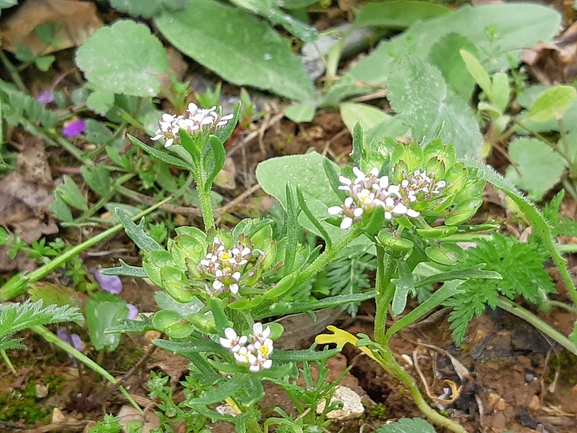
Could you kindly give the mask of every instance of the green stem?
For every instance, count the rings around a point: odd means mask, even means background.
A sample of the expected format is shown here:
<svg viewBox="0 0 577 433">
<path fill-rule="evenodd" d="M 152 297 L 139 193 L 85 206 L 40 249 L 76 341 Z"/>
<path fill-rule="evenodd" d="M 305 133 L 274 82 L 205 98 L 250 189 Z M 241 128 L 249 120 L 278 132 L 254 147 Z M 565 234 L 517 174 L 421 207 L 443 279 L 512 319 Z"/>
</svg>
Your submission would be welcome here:
<svg viewBox="0 0 577 433">
<path fill-rule="evenodd" d="M 398 364 L 387 346 L 387 351 L 380 351 L 383 360 L 382 365 L 385 370 L 400 381 L 409 391 L 413 399 L 419 408 L 425 415 L 428 419 L 436 424 L 447 428 L 456 433 L 468 433 L 463 427 L 451 420 L 443 416 L 430 407 L 425 400 L 412 377 Z"/>
<path fill-rule="evenodd" d="M 577 345 L 568 338 L 530 312 L 512 302 L 511 300 L 500 296 L 497 300 L 497 305 L 504 310 L 525 320 L 532 325 L 575 355 L 577 355 Z"/>
<path fill-rule="evenodd" d="M 303 271 L 296 280 L 293 287 L 297 287 L 317 274 L 329 263 L 334 259 L 341 250 L 360 234 L 360 228 L 354 226 L 337 244 L 335 244 L 331 250 L 326 250 Z"/>
<path fill-rule="evenodd" d="M 56 259 L 28 274 L 18 274 L 11 278 L 0 290 L 0 301 L 5 301 L 21 294 L 25 293 L 29 284 L 34 283 L 65 264 L 69 260 L 89 248 L 95 245 L 109 236 L 118 232 L 125 228 L 121 223 L 109 229 L 65 252 Z M 133 217 L 132 220 L 135 221 L 150 213 L 173 198 L 169 197 Z"/>
<path fill-rule="evenodd" d="M 377 295 L 375 299 L 376 305 L 374 332 L 375 341 L 379 344 L 385 346 L 386 342 L 385 332 L 386 330 L 386 319 L 389 305 L 394 295 L 395 285 L 390 283 L 396 268 L 394 260 L 386 253 L 384 248 L 377 245 L 377 272 L 375 286 L 377 291 Z"/>
<path fill-rule="evenodd" d="M 12 80 L 17 87 L 22 91 L 28 94 L 28 90 L 24 84 L 18 72 L 17 68 L 13 65 L 5 54 L 3 50 L 0 50 L 0 60 L 8 72 Z"/>
<path fill-rule="evenodd" d="M 577 308 L 575 307 L 570 306 L 562 302 L 552 300 L 549 300 L 545 301 L 545 307 L 556 307 L 564 309 L 567 311 L 571 312 L 573 314 L 577 315 Z M 542 304 L 539 306 L 541 307 L 544 305 Z M 543 311 L 547 311 L 549 310 L 545 310 Z"/>
<path fill-rule="evenodd" d="M 41 336 L 47 341 L 57 346 L 87 366 L 103 376 L 106 379 L 113 384 L 117 383 L 116 379 L 102 367 L 72 346 L 60 339 L 46 328 L 41 325 L 36 325 L 29 328 Z M 144 414 L 142 410 L 129 393 L 122 387 L 118 389 L 140 414 Z"/>
<path fill-rule="evenodd" d="M 207 191 L 204 190 L 204 185 L 197 181 L 197 190 L 199 195 L 199 199 L 201 211 L 205 228 L 205 231 L 209 231 L 210 229 L 215 227 L 214 216 L 210 194 L 210 189 Z"/>
</svg>

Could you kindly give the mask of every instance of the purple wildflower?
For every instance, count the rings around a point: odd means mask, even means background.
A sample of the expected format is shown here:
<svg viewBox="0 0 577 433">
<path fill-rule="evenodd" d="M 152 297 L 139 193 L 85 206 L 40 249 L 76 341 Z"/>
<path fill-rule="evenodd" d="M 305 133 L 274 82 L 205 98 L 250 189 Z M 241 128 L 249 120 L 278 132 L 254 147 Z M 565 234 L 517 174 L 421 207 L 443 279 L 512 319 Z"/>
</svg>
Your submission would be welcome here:
<svg viewBox="0 0 577 433">
<path fill-rule="evenodd" d="M 52 92 L 48 91 L 41 91 L 37 97 L 36 99 L 38 100 L 43 107 L 50 103 L 54 101 L 54 96 Z"/>
<path fill-rule="evenodd" d="M 127 306 L 129 311 L 128 312 L 127 318 L 130 320 L 135 320 L 138 316 L 138 309 L 135 305 L 128 303 Z"/>
<path fill-rule="evenodd" d="M 77 136 L 86 131 L 87 127 L 86 121 L 83 119 L 79 119 L 68 123 L 62 128 L 62 134 L 68 138 L 72 138 Z"/>
<path fill-rule="evenodd" d="M 115 275 L 105 275 L 101 273 L 99 269 L 92 269 L 91 272 L 101 289 L 113 294 L 120 294 L 123 288 L 122 283 L 119 277 Z"/>
</svg>

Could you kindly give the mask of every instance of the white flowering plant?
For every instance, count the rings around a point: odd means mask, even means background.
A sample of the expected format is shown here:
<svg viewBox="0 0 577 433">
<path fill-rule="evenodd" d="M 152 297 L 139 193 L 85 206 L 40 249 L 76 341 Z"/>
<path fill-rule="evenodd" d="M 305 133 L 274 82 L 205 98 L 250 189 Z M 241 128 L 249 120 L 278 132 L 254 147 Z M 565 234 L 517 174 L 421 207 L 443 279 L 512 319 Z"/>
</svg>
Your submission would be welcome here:
<svg viewBox="0 0 577 433">
<path fill-rule="evenodd" d="M 240 111 L 238 106 L 233 116 L 223 116 L 214 108 L 204 110 L 192 105 L 187 116 L 164 115 L 154 140 L 163 140 L 167 150 L 157 150 L 131 137 L 132 142 L 157 158 L 192 172 L 200 194 L 204 228 L 180 227 L 163 247 L 119 208 L 114 211 L 130 237 L 143 252 L 142 267 L 123 266 L 102 273 L 146 277 L 163 290 L 155 295 L 160 311 L 140 322 L 126 320 L 108 332 L 140 332 L 150 329 L 161 331 L 168 339 L 154 339 L 154 344 L 191 360 L 191 382 L 198 385 L 184 403 L 186 413 L 235 424 L 238 431 L 262 432 L 257 402 L 265 396 L 262 381 L 268 380 L 283 386 L 293 397 L 298 362 L 323 362 L 347 343 L 353 344 L 403 383 L 429 420 L 456 432 L 465 432 L 461 426 L 429 407 L 411 376 L 396 362 L 388 343 L 393 336 L 442 304 L 455 306 L 456 337 L 473 316 L 475 306 L 457 306 L 453 300 L 459 298 L 461 285 L 474 280 L 486 281 L 501 279 L 501 273 L 483 269 L 486 263 L 466 262 L 467 252 L 456 242 L 472 232 L 496 229 L 495 223 L 467 224 L 481 206 L 486 179 L 504 189 L 517 204 L 528 212 L 546 235 L 546 225 L 535 209 L 480 163 L 458 159 L 454 147 L 436 138 L 423 146 L 413 142 L 405 144 L 386 137 L 383 141 L 365 143 L 361 125 L 354 127 L 352 166 L 339 167 L 316 153 L 264 161 L 257 169 L 257 178 L 263 189 L 281 202 L 287 214 L 281 236 L 274 236 L 271 218 L 243 219 L 235 227 L 216 228 L 209 196 L 213 179 L 224 163 L 224 142 L 232 133 Z M 270 319 L 294 313 L 313 311 L 374 298 L 376 305 L 374 340 L 329 326 L 331 333 L 318 335 L 315 342 L 326 350 L 278 350 L 273 345 L 283 333 L 283 327 Z M 302 302 L 296 294 L 333 262 L 368 252 L 376 259 L 375 287 L 367 291 Z M 299 233 L 305 228 L 321 238 L 317 245 L 300 244 Z M 210 405 L 225 401 L 233 408 L 235 416 L 217 412 Z M 543 331 L 572 351 L 574 343 L 539 325 Z M 294 431 L 301 431 L 283 418 L 265 420 L 264 429 L 277 422 Z M 418 295 L 422 302 L 411 309 L 407 300 Z M 514 299 L 515 290 L 502 293 L 502 298 Z M 321 425 L 325 420 L 314 417 L 306 422 Z M 324 396 L 317 392 L 311 412 Z M 387 328 L 389 314 L 397 321 Z M 499 305 L 508 308 L 503 299 Z"/>
</svg>

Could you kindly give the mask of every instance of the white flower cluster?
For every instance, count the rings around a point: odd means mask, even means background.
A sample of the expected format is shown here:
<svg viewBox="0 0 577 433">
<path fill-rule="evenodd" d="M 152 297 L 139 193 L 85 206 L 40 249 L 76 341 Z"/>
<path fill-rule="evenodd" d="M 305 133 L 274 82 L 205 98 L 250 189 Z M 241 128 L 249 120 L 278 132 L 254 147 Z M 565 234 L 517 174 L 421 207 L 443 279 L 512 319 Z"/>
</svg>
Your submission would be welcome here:
<svg viewBox="0 0 577 433">
<path fill-rule="evenodd" d="M 182 128 L 192 135 L 207 128 L 214 130 L 227 124 L 234 116 L 232 113 L 225 116 L 218 115 L 215 105 L 209 109 L 201 109 L 195 103 L 190 103 L 187 110 L 188 116 L 180 115 L 177 116 L 166 113 L 162 115 L 156 135 L 151 140 L 165 139 L 165 147 L 170 147 L 174 142 L 178 143 L 180 139 L 179 132 Z"/>
<path fill-rule="evenodd" d="M 263 369 L 269 369 L 273 363 L 269 358 L 273 351 L 273 343 L 269 336 L 271 331 L 270 327 L 263 328 L 262 323 L 255 323 L 253 326 L 253 333 L 248 336 L 238 336 L 232 328 L 225 328 L 225 334 L 226 338 L 220 338 L 220 344 L 232 353 L 237 363 L 243 365 L 248 365 L 250 372 L 257 372 Z"/>
<path fill-rule="evenodd" d="M 239 290 L 239 285 L 242 269 L 252 257 L 252 251 L 247 247 L 240 243 L 236 244 L 230 251 L 219 238 L 215 236 L 213 244 L 209 246 L 207 255 L 200 262 L 198 269 L 207 277 L 212 280 L 212 287 L 207 286 L 206 291 L 210 296 L 223 293 L 228 290 L 233 294 L 237 294 Z"/>
<path fill-rule="evenodd" d="M 417 194 L 424 193 L 424 198 L 429 199 L 432 194 L 439 194 L 441 189 L 445 187 L 445 181 L 436 181 L 424 171 L 417 170 L 408 179 L 404 179 L 400 185 L 390 184 L 388 176 L 378 177 L 378 169 L 373 167 L 367 175 L 354 166 L 353 171 L 357 179 L 353 181 L 341 175 L 339 179 L 342 184 L 338 189 L 346 191 L 349 195 L 341 206 L 333 206 L 328 209 L 328 213 L 332 215 L 342 215 L 343 217 L 340 228 L 346 230 L 350 228 L 354 222 L 359 221 L 363 214 L 371 211 L 380 206 L 384 209 L 384 213 L 387 220 L 405 215 L 409 217 L 418 217 L 420 213 L 410 208 L 411 203 L 417 201 Z"/>
</svg>

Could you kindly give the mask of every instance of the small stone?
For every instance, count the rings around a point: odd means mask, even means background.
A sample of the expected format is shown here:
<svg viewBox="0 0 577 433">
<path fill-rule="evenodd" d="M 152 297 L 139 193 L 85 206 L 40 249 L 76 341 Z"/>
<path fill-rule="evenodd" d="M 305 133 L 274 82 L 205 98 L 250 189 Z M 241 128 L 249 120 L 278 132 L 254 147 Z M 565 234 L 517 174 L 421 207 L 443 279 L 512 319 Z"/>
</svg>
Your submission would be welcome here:
<svg viewBox="0 0 577 433">
<path fill-rule="evenodd" d="M 503 411 L 506 407 L 506 403 L 501 396 L 495 393 L 490 393 L 487 398 L 488 400 L 488 410 L 490 411 L 492 410 L 496 412 L 497 411 Z"/>
<path fill-rule="evenodd" d="M 222 405 L 220 405 L 215 408 L 216 412 L 217 412 L 222 415 L 226 415 L 237 416 L 238 414 L 230 405 L 226 404 Z"/>
<path fill-rule="evenodd" d="M 528 406 L 530 410 L 539 410 L 541 409 L 541 405 L 539 399 L 537 395 L 533 395 L 532 399 Z"/>
<path fill-rule="evenodd" d="M 53 424 L 57 424 L 64 423 L 66 420 L 66 418 L 59 408 L 54 408 L 53 411 L 52 418 L 52 422 Z"/>
<path fill-rule="evenodd" d="M 364 412 L 364 407 L 362 404 L 360 396 L 351 389 L 344 386 L 338 385 L 335 389 L 335 391 L 331 399 L 331 403 L 336 402 L 341 402 L 343 405 L 342 409 L 330 411 L 326 416 L 329 419 L 340 421 L 355 419 L 360 417 Z M 320 414 L 324 411 L 326 404 L 324 400 L 319 403 L 316 409 L 317 414 Z"/>
<path fill-rule="evenodd" d="M 45 398 L 48 394 L 48 386 L 41 384 L 36 384 L 35 389 L 37 399 L 38 398 Z"/>
</svg>

